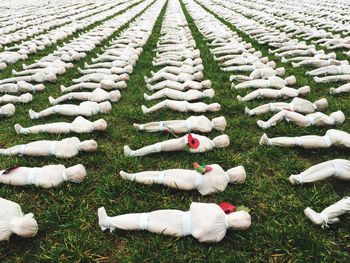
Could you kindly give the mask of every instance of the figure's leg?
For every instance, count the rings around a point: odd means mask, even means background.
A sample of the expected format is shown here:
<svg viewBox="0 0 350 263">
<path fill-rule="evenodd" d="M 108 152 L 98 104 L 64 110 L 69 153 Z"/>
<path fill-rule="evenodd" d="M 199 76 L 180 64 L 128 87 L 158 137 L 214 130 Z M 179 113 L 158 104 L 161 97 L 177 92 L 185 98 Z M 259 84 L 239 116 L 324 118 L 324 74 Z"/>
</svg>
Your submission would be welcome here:
<svg viewBox="0 0 350 263">
<path fill-rule="evenodd" d="M 320 163 L 311 167 L 299 174 L 289 176 L 289 181 L 293 184 L 298 184 L 309 183 L 317 181 L 324 180 L 333 176 L 335 172 L 335 168 L 331 161 L 325 161 L 327 162 Z"/>
<path fill-rule="evenodd" d="M 305 148 L 326 148 L 331 146 L 330 142 L 326 141 L 323 136 L 317 136 L 309 135 L 311 136 L 291 137 L 284 137 L 268 138 L 266 134 L 263 134 L 263 135 L 260 140 L 260 144 L 263 145 L 273 145 L 281 147 L 295 147 L 297 146 Z"/>
<path fill-rule="evenodd" d="M 163 171 L 148 171 L 136 173 L 127 173 L 123 171 L 120 171 L 120 176 L 124 179 L 137 182 L 143 184 L 147 185 L 156 184 L 163 184 L 164 180 L 165 172 Z"/>
<path fill-rule="evenodd" d="M 162 89 L 158 91 L 151 95 L 147 95 L 145 92 L 144 95 L 145 100 L 154 100 L 166 97 L 167 91 L 168 93 L 168 88 L 164 88 L 166 89 Z"/>
<path fill-rule="evenodd" d="M 238 95 L 237 98 L 240 101 L 248 101 L 253 100 L 257 98 L 259 98 L 260 95 L 260 91 L 259 90 L 255 90 L 251 92 L 246 95 L 247 96 L 242 97 Z"/>
<path fill-rule="evenodd" d="M 350 83 L 346 84 L 345 84 L 337 88 L 330 88 L 330 94 L 336 94 L 345 93 L 349 93 L 350 91 Z"/>
<path fill-rule="evenodd" d="M 315 78 L 314 76 L 314 81 L 318 83 L 327 83 L 332 82 L 345 81 L 349 81 L 350 79 L 350 75 L 336 75 L 332 76 L 328 76 L 320 78 L 316 76 Z"/>
<path fill-rule="evenodd" d="M 53 105 L 55 105 L 65 101 L 70 100 L 73 98 L 71 94 L 67 94 L 63 95 L 55 99 L 51 96 L 49 96 L 49 102 Z"/>
<path fill-rule="evenodd" d="M 168 107 L 168 103 L 167 100 L 165 100 L 163 101 L 158 103 L 149 108 L 148 108 L 143 105 L 141 107 L 144 114 L 151 113 L 157 111 L 161 109 L 166 108 Z"/>
<path fill-rule="evenodd" d="M 250 116 L 263 114 L 271 111 L 271 107 L 270 104 L 266 104 L 259 106 L 253 109 L 249 109 L 247 106 L 245 109 L 245 113 Z"/>
<path fill-rule="evenodd" d="M 337 66 L 325 66 L 327 67 L 323 67 L 315 69 L 311 71 L 306 72 L 307 75 L 314 76 L 325 74 L 333 74 L 331 69 Z"/>
<path fill-rule="evenodd" d="M 29 115 L 31 119 L 36 119 L 44 117 L 51 115 L 52 115 L 58 112 L 58 108 L 57 105 L 56 105 L 43 110 L 39 112 L 36 112 L 32 110 L 29 110 Z"/>
<path fill-rule="evenodd" d="M 24 151 L 25 145 L 18 145 L 5 149 L 0 149 L 0 155 L 10 156 L 13 155 L 23 155 L 24 153 Z"/>
<path fill-rule="evenodd" d="M 287 114 L 288 113 L 284 110 L 281 111 L 277 113 L 268 120 L 265 122 L 261 120 L 258 120 L 257 123 L 258 126 L 264 129 L 271 128 L 269 127 L 274 126 L 279 122 L 285 119 Z"/>
</svg>

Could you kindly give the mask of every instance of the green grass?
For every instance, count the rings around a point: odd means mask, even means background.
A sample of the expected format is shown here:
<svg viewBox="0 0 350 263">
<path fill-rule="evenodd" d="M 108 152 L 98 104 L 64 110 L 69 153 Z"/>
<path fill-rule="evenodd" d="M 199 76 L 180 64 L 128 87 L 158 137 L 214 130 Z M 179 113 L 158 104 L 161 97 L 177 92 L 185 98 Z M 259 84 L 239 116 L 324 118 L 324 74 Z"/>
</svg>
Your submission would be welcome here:
<svg viewBox="0 0 350 263">
<path fill-rule="evenodd" d="M 143 94 L 146 90 L 143 77 L 158 69 L 150 65 L 159 35 L 165 9 L 163 8 L 149 39 L 128 83 L 128 88 L 122 92 L 122 99 L 113 105 L 111 114 L 95 116 L 91 119 L 105 118 L 109 125 L 107 132 L 78 135 L 80 139 L 96 139 L 99 144 L 98 153 L 82 154 L 72 159 L 1 157 L 2 168 L 14 165 L 39 166 L 63 162 L 66 166 L 82 163 L 87 168 L 88 176 L 82 184 L 66 183 L 54 189 L 44 189 L 32 187 L 22 188 L 0 185 L 0 196 L 20 203 L 25 213 L 33 212 L 39 224 L 39 234 L 33 239 L 24 239 L 13 236 L 10 241 L 0 243 L 0 262 L 127 262 L 180 262 L 220 261 L 227 262 L 310 262 L 349 261 L 349 216 L 342 217 L 341 222 L 324 230 L 311 224 L 302 213 L 308 205 L 319 211 L 343 197 L 349 192 L 347 184 L 334 180 L 298 187 L 291 186 L 287 179 L 290 174 L 298 173 L 315 163 L 335 158 L 348 158 L 348 151 L 339 149 L 310 150 L 288 149 L 258 146 L 258 141 L 263 132 L 256 126 L 256 118 L 249 118 L 243 115 L 244 104 L 236 101 L 237 92 L 230 89 L 229 74 L 220 71 L 201 35 L 187 12 L 185 14 L 203 60 L 205 78 L 212 81 L 216 97 L 205 102 L 216 101 L 222 105 L 222 112 L 205 114 L 210 118 L 222 115 L 228 120 L 228 128 L 224 131 L 231 139 L 230 147 L 199 155 L 191 155 L 187 153 L 172 153 L 158 154 L 137 158 L 126 158 L 123 154 L 123 147 L 126 143 L 133 149 L 168 138 L 162 134 L 147 134 L 135 131 L 132 126 L 133 122 L 143 123 L 147 121 L 185 118 L 190 115 L 163 110 L 149 115 L 142 115 L 140 105 L 151 106 L 154 102 L 144 102 Z M 251 208 L 252 226 L 246 231 L 228 231 L 225 239 L 217 244 L 202 244 L 190 237 L 177 238 L 144 232 L 115 231 L 112 235 L 99 229 L 96 212 L 100 206 L 105 206 L 109 215 L 172 208 L 187 210 L 192 201 L 219 203 L 225 201 L 235 204 L 243 204 Z M 122 180 L 118 175 L 120 170 L 134 172 L 144 170 L 158 170 L 178 167 L 191 169 L 193 161 L 219 164 L 226 169 L 242 164 L 246 169 L 248 177 L 244 185 L 228 186 L 225 192 L 203 198 L 197 191 L 184 192 L 159 186 L 145 186 Z M 33 102 L 28 105 L 20 105 L 15 116 L 1 121 L 0 148 L 40 139 L 59 139 L 69 136 L 43 135 L 16 136 L 12 125 L 18 122 L 24 126 L 62 120 L 66 121 L 74 119 L 54 116 L 40 120 L 29 120 L 28 109 L 40 110 L 50 106 L 46 97 L 60 95 L 59 84 L 69 85 L 72 78 L 79 76 L 76 69 L 101 51 L 97 48 L 81 61 L 55 84 L 48 84 L 45 92 L 35 94 Z M 288 75 L 294 74 L 298 81 L 297 86 L 310 85 L 313 92 L 306 98 L 314 100 L 324 96 L 331 102 L 328 113 L 341 109 L 349 117 L 348 95 L 334 97 L 327 94 L 330 85 L 317 85 L 308 77 L 304 75 L 306 68 L 296 69 L 286 66 Z M 270 137 L 281 135 L 325 134 L 326 129 L 312 128 L 299 128 L 289 122 L 278 125 L 267 132 Z M 240 33 L 247 40 L 266 55 L 268 47 L 260 45 Z M 246 103 L 250 108 L 266 102 L 265 100 Z M 348 120 L 340 129 L 349 131 Z M 220 132 L 212 132 L 209 137 L 216 137 Z M 124 27 L 114 34 L 112 38 L 119 34 Z M 10 72 L 6 71 L 2 78 Z"/>
</svg>

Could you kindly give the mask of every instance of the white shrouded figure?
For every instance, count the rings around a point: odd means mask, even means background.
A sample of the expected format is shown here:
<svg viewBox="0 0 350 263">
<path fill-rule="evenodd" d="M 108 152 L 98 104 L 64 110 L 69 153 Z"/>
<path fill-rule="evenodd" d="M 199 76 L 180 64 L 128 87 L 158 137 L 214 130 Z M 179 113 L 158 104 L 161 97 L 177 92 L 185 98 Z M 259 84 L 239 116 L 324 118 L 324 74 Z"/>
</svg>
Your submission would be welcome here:
<svg viewBox="0 0 350 263">
<path fill-rule="evenodd" d="M 215 94 L 214 90 L 212 89 L 207 89 L 202 91 L 198 90 L 191 89 L 184 92 L 168 88 L 167 88 L 160 90 L 151 95 L 144 93 L 144 96 L 145 100 L 154 100 L 164 98 L 168 98 L 172 100 L 179 100 L 190 101 L 197 100 L 205 98 L 213 98 Z"/>
<path fill-rule="evenodd" d="M 118 75 L 112 74 L 94 73 L 90 74 L 84 75 L 83 76 L 77 79 L 73 79 L 72 82 L 74 83 L 91 82 L 95 82 L 99 83 L 103 80 L 111 80 L 115 82 L 122 81 L 127 81 L 129 78 L 128 74 L 124 74 Z"/>
<path fill-rule="evenodd" d="M 27 103 L 33 100 L 33 96 L 29 93 L 24 93 L 26 94 L 22 94 L 19 96 L 11 95 L 5 94 L 7 95 L 0 96 L 0 104 L 11 103 Z"/>
<path fill-rule="evenodd" d="M 99 88 L 106 90 L 123 89 L 125 89 L 127 86 L 126 82 L 124 81 L 115 82 L 115 81 L 109 79 L 105 79 L 103 80 L 102 80 L 98 83 L 88 82 L 84 82 L 75 84 L 68 87 L 66 87 L 63 85 L 60 86 L 62 93 L 71 92 L 76 90 L 87 89 L 93 90 Z"/>
<path fill-rule="evenodd" d="M 299 174 L 291 175 L 289 178 L 290 183 L 294 185 L 299 184 L 311 183 L 314 182 L 327 179 L 332 177 L 338 179 L 348 181 L 350 180 L 350 161 L 343 159 L 336 159 L 324 162 L 312 166 Z"/>
<path fill-rule="evenodd" d="M 267 99 L 288 98 L 292 98 L 300 96 L 303 96 L 309 93 L 310 93 L 310 88 L 309 86 L 305 86 L 298 89 L 291 88 L 287 87 L 283 87 L 283 88 L 278 90 L 274 89 L 263 89 L 265 88 L 255 90 L 251 92 L 243 97 L 242 98 L 239 94 L 236 98 L 240 101 L 248 101 L 256 99 Z"/>
<path fill-rule="evenodd" d="M 41 91 L 45 89 L 45 86 L 42 84 L 35 85 L 28 83 L 24 81 L 19 81 L 16 83 L 9 83 L 1 85 L 0 86 L 0 93 L 7 93 L 14 94 L 19 93 L 30 92 L 34 93 L 37 91 Z"/>
<path fill-rule="evenodd" d="M 147 106 L 142 105 L 141 108 L 144 114 L 146 114 L 154 112 L 165 108 L 166 109 L 170 109 L 174 111 L 183 112 L 195 112 L 199 113 L 206 112 L 216 112 L 220 110 L 221 108 L 220 104 L 216 103 L 207 104 L 202 102 L 196 102 L 192 103 L 185 101 L 179 101 L 171 100 L 167 99 L 156 104 L 149 108 L 145 107 Z"/>
<path fill-rule="evenodd" d="M 323 227 L 339 222 L 340 220 L 338 217 L 344 214 L 348 214 L 350 211 L 350 199 L 349 197 L 345 197 L 334 204 L 326 208 L 320 213 L 315 212 L 313 209 L 309 208 L 309 207 L 304 210 L 305 215 L 310 219 L 313 224 L 320 225 Z"/>
<path fill-rule="evenodd" d="M 305 116 L 305 115 L 299 113 L 286 110 L 282 110 L 266 121 L 258 120 L 257 123 L 260 128 L 266 129 L 276 125 L 279 122 L 285 120 L 289 122 L 293 122 L 299 126 L 305 126 L 303 127 L 312 126 L 329 126 L 343 123 L 345 120 L 345 114 L 341 111 L 334 112 L 329 115 L 319 112 L 309 114 Z"/>
<path fill-rule="evenodd" d="M 316 76 L 313 78 L 315 82 L 320 83 L 338 82 L 339 81 L 350 81 L 350 74 L 345 74 L 347 75 L 335 75 L 322 77 L 318 77 Z"/>
<path fill-rule="evenodd" d="M 55 156 L 59 158 L 70 158 L 76 156 L 80 151 L 89 152 L 95 152 L 98 146 L 96 141 L 90 140 L 81 141 L 76 137 L 69 138 L 63 139 L 60 141 L 52 141 L 44 140 L 31 142 L 27 144 L 18 145 L 5 149 L 0 149 L 0 155 L 11 156 Z"/>
<path fill-rule="evenodd" d="M 0 116 L 8 117 L 14 115 L 15 111 L 16 110 L 14 105 L 10 103 L 9 103 L 5 105 L 0 107 Z"/>
<path fill-rule="evenodd" d="M 156 74 L 150 78 L 146 77 L 144 78 L 146 83 L 150 83 L 157 82 L 165 80 L 169 80 L 178 82 L 183 83 L 189 80 L 196 81 L 201 81 L 203 78 L 203 73 L 201 72 L 197 72 L 193 74 L 185 73 L 181 73 L 177 75 L 170 73 L 165 72 L 161 72 L 157 74 Z"/>
<path fill-rule="evenodd" d="M 91 92 L 73 92 L 66 94 L 63 95 L 55 99 L 54 98 L 50 96 L 49 98 L 49 102 L 53 105 L 55 105 L 68 100 L 90 101 L 95 102 L 100 102 L 107 101 L 116 102 L 121 98 L 121 94 L 119 90 L 115 90 L 110 92 L 108 92 L 100 88 L 98 88 Z"/>
<path fill-rule="evenodd" d="M 228 135 L 221 135 L 216 137 L 212 140 L 207 137 L 196 134 L 188 134 L 178 138 L 172 139 L 161 142 L 155 144 L 149 145 L 137 150 L 131 150 L 129 146 L 124 146 L 124 152 L 125 156 L 138 157 L 160 152 L 179 151 L 187 151 L 191 153 L 199 153 L 213 150 L 215 148 L 224 148 L 229 146 L 230 142 Z M 198 141 L 199 144 L 197 148 L 193 148 L 189 147 L 190 143 L 192 142 L 192 138 Z"/>
<path fill-rule="evenodd" d="M 236 85 L 232 83 L 232 88 L 239 89 L 244 89 L 253 88 L 257 89 L 266 88 L 273 88 L 280 89 L 284 87 L 289 85 L 293 85 L 297 82 L 295 76 L 290 76 L 285 79 L 283 79 L 277 76 L 273 76 L 266 79 L 256 79 L 248 81 L 243 82 Z"/>
<path fill-rule="evenodd" d="M 199 203 L 193 202 L 190 206 L 189 211 L 184 211 L 171 209 L 161 210 L 145 213 L 140 213 L 126 214 L 113 217 L 109 217 L 103 207 L 98 209 L 99 224 L 102 230 L 110 229 L 111 232 L 115 229 L 128 230 L 146 230 L 155 233 L 176 236 L 176 237 L 191 235 L 200 242 L 212 243 L 221 241 L 225 236 L 227 229 L 244 230 L 250 227 L 251 223 L 251 218 L 248 212 L 244 211 L 233 212 L 229 214 L 225 214 L 221 207 L 212 203 Z"/>
<path fill-rule="evenodd" d="M 266 104 L 257 107 L 253 109 L 249 109 L 247 106 L 245 109 L 245 113 L 250 116 L 263 114 L 269 112 L 277 112 L 282 110 L 286 110 L 307 114 L 315 112 L 317 110 L 321 111 L 325 110 L 328 106 L 328 103 L 327 99 L 323 98 L 318 100 L 313 103 L 307 100 L 296 97 L 290 103 L 282 102 L 278 102 Z"/>
<path fill-rule="evenodd" d="M 107 113 L 111 111 L 112 107 L 111 102 L 107 101 L 99 103 L 95 102 L 85 101 L 77 105 L 71 104 L 67 104 L 57 105 L 50 107 L 39 112 L 36 112 L 32 110 L 29 110 L 29 115 L 31 119 L 36 119 L 56 114 L 67 116 L 78 116 L 80 115 L 88 117 L 100 113 Z"/>
<path fill-rule="evenodd" d="M 88 120 L 81 116 L 79 116 L 74 119 L 74 121 L 70 123 L 66 122 L 60 122 L 37 125 L 30 127 L 25 128 L 16 123 L 14 127 L 17 134 L 28 134 L 49 133 L 53 134 L 70 133 L 89 133 L 95 131 L 105 131 L 107 128 L 107 123 L 104 119 L 100 119 L 92 122 Z"/>
<path fill-rule="evenodd" d="M 147 185 L 156 184 L 161 184 L 173 188 L 183 190 L 191 190 L 195 189 L 199 191 L 201 195 L 206 195 L 224 191 L 229 183 L 239 184 L 244 182 L 246 178 L 246 173 L 244 167 L 240 166 L 230 169 L 226 173 L 218 164 L 213 164 L 211 165 L 207 165 L 213 169 L 202 174 L 195 170 L 177 169 L 173 169 L 161 171 L 147 171 L 135 173 L 127 173 L 123 171 L 120 171 L 120 176 L 125 179 Z"/>
<path fill-rule="evenodd" d="M 38 72 L 32 75 L 7 78 L 0 80 L 0 84 L 13 83 L 15 83 L 21 81 L 30 82 L 34 82 L 41 83 L 49 81 L 50 82 L 54 82 L 57 80 L 57 76 L 56 75 L 51 73 L 47 74 L 46 74 L 43 72 Z"/>
<path fill-rule="evenodd" d="M 176 81 L 168 80 L 164 80 L 153 85 L 149 84 L 146 85 L 148 90 L 153 91 L 161 90 L 167 88 L 174 89 L 172 90 L 184 91 L 192 89 L 196 90 L 209 89 L 211 88 L 211 81 L 209 80 L 205 80 L 200 82 L 189 80 L 182 83 Z"/>
<path fill-rule="evenodd" d="M 306 72 L 306 75 L 316 76 L 321 75 L 333 75 L 346 74 L 350 74 L 350 65 L 342 65 L 336 66 L 338 65 L 331 65 L 329 66 L 323 67 Z"/>
<path fill-rule="evenodd" d="M 14 233 L 19 236 L 27 238 L 34 237 L 37 233 L 38 229 L 38 225 L 32 213 L 26 214 L 24 215 L 20 206 L 20 205 L 14 202 L 0 197 L 0 241 L 9 240 L 10 236 Z"/>
<path fill-rule="evenodd" d="M 271 67 L 266 67 L 254 69 L 249 76 L 241 75 L 231 75 L 230 77 L 230 81 L 237 80 L 235 81 L 243 82 L 258 79 L 268 79 L 269 77 L 276 76 L 283 76 L 285 73 L 285 68 L 283 67 L 275 69 Z"/>
<path fill-rule="evenodd" d="M 337 88 L 330 88 L 330 94 L 334 94 L 349 93 L 350 91 L 350 83 L 346 83 L 348 84 L 345 84 L 341 86 L 340 86 Z"/>
<path fill-rule="evenodd" d="M 138 124 L 134 123 L 133 126 L 138 130 L 149 132 L 168 131 L 177 134 L 192 132 L 196 132 L 207 133 L 211 132 L 213 129 L 221 131 L 225 130 L 227 124 L 226 120 L 223 116 L 214 118 L 210 121 L 206 116 L 202 115 L 200 116 L 192 116 L 184 120 L 173 120 L 156 122 L 152 122 L 144 124 Z"/>
<path fill-rule="evenodd" d="M 56 187 L 66 181 L 77 183 L 79 183 L 83 181 L 86 175 L 86 171 L 84 166 L 80 164 L 66 168 L 64 165 L 49 165 L 41 167 L 22 167 L 10 168 L 13 170 L 4 170 L 0 171 L 0 183 L 5 184 L 17 186 L 21 186 L 34 185 L 39 187 L 48 188 Z"/>
<path fill-rule="evenodd" d="M 349 148 L 350 146 L 350 134 L 346 132 L 339 130 L 333 129 L 329 129 L 324 136 L 309 135 L 297 137 L 284 137 L 268 138 L 266 134 L 263 134 L 260 140 L 260 145 L 267 145 L 283 147 L 300 147 L 308 149 L 323 148 L 328 148 L 332 146 L 335 146 Z"/>
</svg>

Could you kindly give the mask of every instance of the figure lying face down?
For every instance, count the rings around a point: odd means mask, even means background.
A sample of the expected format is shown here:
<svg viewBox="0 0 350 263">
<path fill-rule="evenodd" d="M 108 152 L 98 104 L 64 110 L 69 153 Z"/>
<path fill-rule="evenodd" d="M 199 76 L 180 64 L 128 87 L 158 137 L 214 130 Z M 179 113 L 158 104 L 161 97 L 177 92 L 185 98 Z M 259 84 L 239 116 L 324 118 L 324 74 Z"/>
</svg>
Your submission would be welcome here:
<svg viewBox="0 0 350 263">
<path fill-rule="evenodd" d="M 161 152 L 178 151 L 188 151 L 191 153 L 199 153 L 213 150 L 215 148 L 224 148 L 229 146 L 230 142 L 228 135 L 221 135 L 216 137 L 212 140 L 207 137 L 196 134 L 188 134 L 179 138 L 173 139 L 168 140 L 144 147 L 140 149 L 136 150 L 131 150 L 129 146 L 124 146 L 124 152 L 125 156 L 129 156 L 133 157 L 144 156 L 149 154 Z"/>
<path fill-rule="evenodd" d="M 240 166 L 230 169 L 226 173 L 218 164 L 207 165 L 203 167 L 195 163 L 193 170 L 179 169 L 173 169 L 162 171 L 147 171 L 135 173 L 127 173 L 123 171 L 120 171 L 120 176 L 125 179 L 148 185 L 155 184 L 159 184 L 182 190 L 191 190 L 196 189 L 203 195 L 207 195 L 218 192 L 221 192 L 225 190 L 228 183 L 239 184 L 245 182 L 246 174 L 244 167 Z"/>
<path fill-rule="evenodd" d="M 46 140 L 36 141 L 26 144 L 18 145 L 5 149 L 0 149 L 0 155 L 11 156 L 55 156 L 59 158 L 71 158 L 77 155 L 80 151 L 91 152 L 95 152 L 98 146 L 95 140 L 86 140 L 81 142 L 77 137 L 70 137 L 72 138 L 67 138 L 60 141 L 50 141 Z"/>
<path fill-rule="evenodd" d="M 245 211 L 232 212 L 228 214 L 218 205 L 211 203 L 199 203 L 193 202 L 190 206 L 189 211 L 173 210 L 175 209 L 158 210 L 146 213 L 138 213 L 126 214 L 113 217 L 108 217 L 104 207 L 98 209 L 99 224 L 102 230 L 110 229 L 111 232 L 115 229 L 126 230 L 145 230 L 154 233 L 169 235 L 178 237 L 191 235 L 200 242 L 212 243 L 221 241 L 225 237 L 227 229 L 244 230 L 248 229 L 251 224 L 251 218 L 249 213 Z"/>
<path fill-rule="evenodd" d="M 33 214 L 29 214 L 23 215 L 20 205 L 16 203 L 9 200 L 4 199 L 0 197 L 0 241 L 9 240 L 10 236 L 14 233 L 19 236 L 27 238 L 29 237 L 33 237 L 37 234 L 38 228 L 37 221 L 33 218 Z"/>
<path fill-rule="evenodd" d="M 0 171 L 0 183 L 5 184 L 17 186 L 23 186 L 32 185 L 39 186 L 45 188 L 49 188 L 56 187 L 66 181 L 74 182 L 79 183 L 83 181 L 86 175 L 86 171 L 84 166 L 80 164 L 66 168 L 64 165 L 49 165 L 41 167 L 16 167 L 10 168 Z"/>
<path fill-rule="evenodd" d="M 14 114 L 16 110 L 14 105 L 10 103 L 9 103 L 5 105 L 0 107 L 0 116 L 8 117 L 14 115 Z"/>
</svg>

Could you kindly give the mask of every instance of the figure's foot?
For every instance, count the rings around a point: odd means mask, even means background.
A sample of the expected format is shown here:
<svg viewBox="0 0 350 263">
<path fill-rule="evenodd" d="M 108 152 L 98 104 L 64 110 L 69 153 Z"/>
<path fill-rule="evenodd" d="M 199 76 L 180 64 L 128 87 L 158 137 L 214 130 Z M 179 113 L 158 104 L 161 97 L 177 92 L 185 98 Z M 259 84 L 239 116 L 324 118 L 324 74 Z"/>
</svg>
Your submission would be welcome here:
<svg viewBox="0 0 350 263">
<path fill-rule="evenodd" d="M 237 78 L 233 75 L 232 74 L 229 78 L 229 79 L 231 82 Z"/>
<path fill-rule="evenodd" d="M 125 145 L 124 148 L 124 155 L 127 156 L 131 156 L 132 155 L 132 151 L 128 145 Z"/>
<path fill-rule="evenodd" d="M 38 119 L 39 118 L 39 114 L 34 111 L 31 109 L 30 108 L 29 113 L 30 119 Z"/>
<path fill-rule="evenodd" d="M 235 83 L 231 83 L 231 89 L 237 89 Z"/>
<path fill-rule="evenodd" d="M 84 63 L 84 68 L 87 68 L 89 66 L 87 62 Z"/>
<path fill-rule="evenodd" d="M 150 112 L 150 111 L 146 106 L 142 105 L 141 107 L 143 114 L 146 114 Z"/>
<path fill-rule="evenodd" d="M 304 214 L 311 220 L 313 224 L 320 225 L 324 224 L 325 223 L 323 219 L 321 218 L 319 214 L 312 209 L 308 207 L 304 210 Z"/>
<path fill-rule="evenodd" d="M 297 175 L 291 175 L 288 179 L 292 185 L 300 184 L 300 182 L 296 179 L 297 177 Z"/>
<path fill-rule="evenodd" d="M 266 133 L 264 133 L 260 139 L 259 144 L 262 145 L 268 145 L 268 141 L 269 141 L 268 137 Z"/>
<path fill-rule="evenodd" d="M 251 111 L 248 107 L 245 107 L 244 111 L 246 115 L 251 116 L 253 115 Z"/>
<path fill-rule="evenodd" d="M 146 76 L 144 76 L 144 79 L 145 83 L 149 83 L 149 78 Z"/>
<path fill-rule="evenodd" d="M 301 66 L 297 63 L 292 62 L 292 67 L 294 68 L 299 67 Z"/>
<path fill-rule="evenodd" d="M 146 84 L 147 89 L 151 91 L 153 90 L 152 87 L 152 85 L 150 84 Z"/>
<path fill-rule="evenodd" d="M 83 73 L 83 70 L 79 67 L 78 66 L 78 71 L 79 73 Z"/>
<path fill-rule="evenodd" d="M 107 221 L 108 216 L 107 215 L 106 211 L 104 207 L 100 207 L 98 210 L 98 212 L 99 226 L 100 226 L 102 231 L 104 231 L 109 228 L 109 225 Z"/>
<path fill-rule="evenodd" d="M 48 98 L 51 105 L 55 105 L 56 103 L 55 104 L 55 100 L 52 96 L 48 96 L 50 97 Z"/>
<path fill-rule="evenodd" d="M 337 94 L 337 92 L 336 88 L 332 87 L 331 86 L 329 93 L 333 95 L 336 94 Z"/>
<path fill-rule="evenodd" d="M 22 66 L 22 67 L 24 70 L 27 69 L 27 65 L 23 63 Z"/>
<path fill-rule="evenodd" d="M 149 99 L 150 101 L 150 96 L 148 94 L 144 93 L 144 99 L 148 101 Z"/>
<path fill-rule="evenodd" d="M 265 129 L 269 128 L 269 125 L 267 124 L 268 123 L 261 120 L 259 120 L 258 119 L 257 124 L 260 128 Z"/>
<path fill-rule="evenodd" d="M 21 127 L 18 123 L 14 125 L 14 128 L 16 132 L 16 134 L 21 134 L 22 127 Z"/>
<path fill-rule="evenodd" d="M 67 90 L 67 88 L 63 85 L 61 85 L 60 88 L 62 93 L 65 93 Z"/>
<path fill-rule="evenodd" d="M 17 73 L 17 71 L 13 69 L 12 72 L 13 75 L 16 75 Z"/>
<path fill-rule="evenodd" d="M 282 57 L 281 60 L 282 63 L 287 63 L 288 62 L 286 58 L 284 57 Z"/>
<path fill-rule="evenodd" d="M 125 172 L 121 170 L 119 173 L 122 178 L 128 180 L 133 180 L 136 179 L 132 177 L 131 174 Z"/>
<path fill-rule="evenodd" d="M 319 77 L 316 76 L 313 78 L 315 82 L 321 82 Z"/>
<path fill-rule="evenodd" d="M 243 100 L 243 99 L 240 95 L 236 95 L 238 96 L 236 97 L 238 101 L 242 102 Z"/>
</svg>

